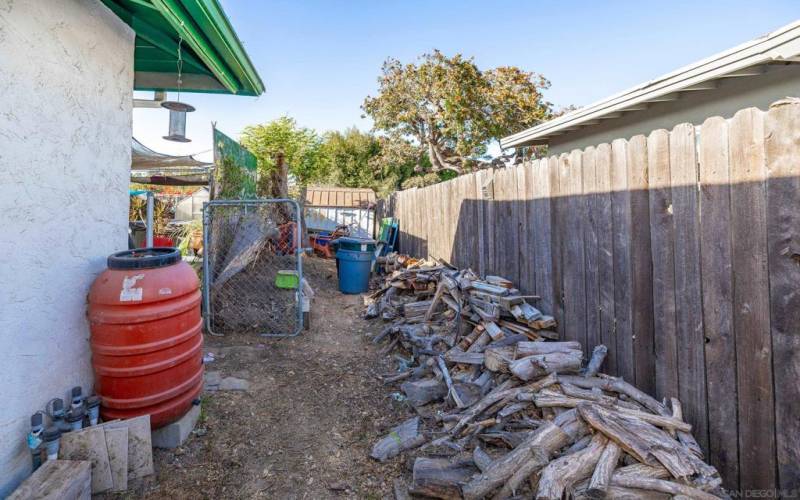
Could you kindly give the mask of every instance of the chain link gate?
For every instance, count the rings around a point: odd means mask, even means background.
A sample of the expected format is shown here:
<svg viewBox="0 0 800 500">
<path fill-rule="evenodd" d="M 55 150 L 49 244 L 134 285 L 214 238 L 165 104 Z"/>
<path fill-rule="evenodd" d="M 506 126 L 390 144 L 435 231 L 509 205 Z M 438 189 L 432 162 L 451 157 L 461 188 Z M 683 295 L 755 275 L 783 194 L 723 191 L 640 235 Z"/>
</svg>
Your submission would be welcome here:
<svg viewBox="0 0 800 500">
<path fill-rule="evenodd" d="M 223 335 L 235 332 L 254 333 L 269 337 L 289 337 L 298 335 L 302 329 L 303 318 L 301 294 L 302 286 L 302 243 L 300 237 L 300 206 L 296 201 L 288 199 L 260 199 L 256 200 L 214 200 L 203 205 L 203 292 L 206 330 L 211 334 Z M 279 287 L 278 271 L 296 272 L 296 287 Z M 294 277 L 282 272 L 282 280 L 294 281 Z"/>
</svg>

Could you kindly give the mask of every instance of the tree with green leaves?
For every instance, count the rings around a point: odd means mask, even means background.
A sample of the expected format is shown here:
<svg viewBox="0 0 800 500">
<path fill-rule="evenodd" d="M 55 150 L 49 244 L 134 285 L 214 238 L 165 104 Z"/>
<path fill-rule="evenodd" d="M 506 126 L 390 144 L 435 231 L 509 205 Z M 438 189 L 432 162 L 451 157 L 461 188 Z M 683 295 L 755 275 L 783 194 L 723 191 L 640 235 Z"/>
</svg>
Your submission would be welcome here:
<svg viewBox="0 0 800 500">
<path fill-rule="evenodd" d="M 242 145 L 254 154 L 258 160 L 259 179 L 268 179 L 275 168 L 278 156 L 282 155 L 290 173 L 295 177 L 300 185 L 305 185 L 318 179 L 324 178 L 328 173 L 324 170 L 326 163 L 319 161 L 319 156 L 322 140 L 314 130 L 298 126 L 293 118 L 284 116 L 264 124 L 247 126 L 244 130 L 241 137 Z M 259 190 L 262 195 L 267 191 L 263 186 L 259 186 Z"/>
<path fill-rule="evenodd" d="M 379 142 L 372 134 L 364 133 L 354 127 L 345 130 L 344 132 L 334 131 L 325 134 L 320 151 L 320 161 L 324 163 L 322 169 L 328 173 L 327 181 L 335 185 L 346 187 L 371 187 L 375 180 L 376 176 L 371 160 L 380 154 L 381 147 Z"/>
<path fill-rule="evenodd" d="M 471 58 L 465 58 L 458 54 L 450 58 L 438 51 L 421 56 L 417 64 L 403 64 L 391 58 L 384 63 L 380 77 L 378 95 L 365 98 L 362 108 L 373 120 L 375 129 L 412 138 L 416 141 L 418 147 L 429 156 L 433 172 L 448 170 L 463 173 L 476 167 L 491 141 L 536 124 L 549 118 L 552 112 L 550 103 L 544 100 L 541 91 L 549 87 L 549 83 L 543 76 L 513 67 L 502 67 L 481 71 Z"/>
</svg>

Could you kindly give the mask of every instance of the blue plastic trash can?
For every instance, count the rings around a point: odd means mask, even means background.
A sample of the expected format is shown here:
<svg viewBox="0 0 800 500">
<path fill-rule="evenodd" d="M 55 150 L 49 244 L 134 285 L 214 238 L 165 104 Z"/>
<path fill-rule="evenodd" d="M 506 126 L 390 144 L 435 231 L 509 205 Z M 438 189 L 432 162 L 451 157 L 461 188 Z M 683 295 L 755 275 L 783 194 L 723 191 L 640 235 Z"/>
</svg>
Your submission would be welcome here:
<svg viewBox="0 0 800 500">
<path fill-rule="evenodd" d="M 339 288 L 341 292 L 348 294 L 355 294 L 367 292 L 369 288 L 369 279 L 371 267 L 371 262 L 374 257 L 374 253 L 370 251 L 348 250 L 340 248 L 336 253 L 338 273 Z"/>
</svg>

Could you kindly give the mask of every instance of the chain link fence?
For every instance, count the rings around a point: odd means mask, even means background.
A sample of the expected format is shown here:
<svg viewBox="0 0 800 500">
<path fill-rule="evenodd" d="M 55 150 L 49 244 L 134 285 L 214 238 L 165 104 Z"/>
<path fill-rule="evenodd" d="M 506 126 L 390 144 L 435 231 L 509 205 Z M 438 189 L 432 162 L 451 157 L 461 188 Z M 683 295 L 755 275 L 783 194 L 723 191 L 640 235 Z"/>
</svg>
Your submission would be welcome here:
<svg viewBox="0 0 800 500">
<path fill-rule="evenodd" d="M 203 283 L 206 329 L 210 334 L 253 333 L 265 336 L 295 336 L 302 330 L 302 309 L 300 297 L 301 286 L 291 287 L 293 280 L 299 285 L 302 280 L 302 260 L 300 256 L 299 206 L 296 201 L 284 199 L 265 200 L 215 200 L 204 205 L 203 233 L 204 242 L 203 265 Z"/>
</svg>

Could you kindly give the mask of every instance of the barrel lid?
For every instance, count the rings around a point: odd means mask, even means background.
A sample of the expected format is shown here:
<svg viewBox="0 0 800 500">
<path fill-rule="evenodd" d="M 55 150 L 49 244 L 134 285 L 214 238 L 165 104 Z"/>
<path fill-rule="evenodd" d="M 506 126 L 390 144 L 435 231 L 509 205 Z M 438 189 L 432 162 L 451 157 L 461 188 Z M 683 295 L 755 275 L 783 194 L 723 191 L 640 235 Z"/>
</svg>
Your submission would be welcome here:
<svg viewBox="0 0 800 500">
<path fill-rule="evenodd" d="M 181 255 L 179 249 L 172 247 L 151 247 L 147 248 L 135 249 L 121 251 L 110 255 L 107 260 L 107 265 L 109 269 L 139 269 L 165 267 L 176 263 L 181 260 Z"/>
</svg>

